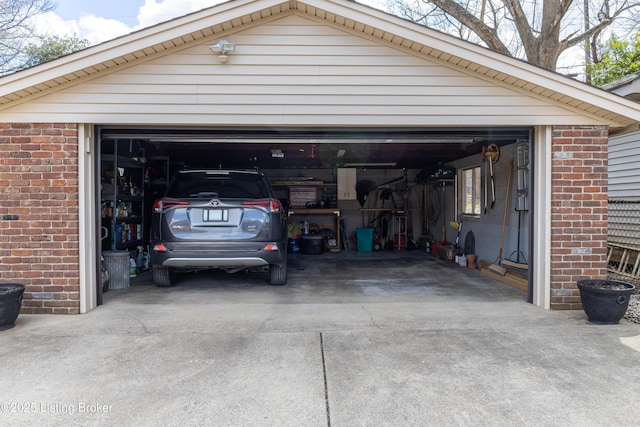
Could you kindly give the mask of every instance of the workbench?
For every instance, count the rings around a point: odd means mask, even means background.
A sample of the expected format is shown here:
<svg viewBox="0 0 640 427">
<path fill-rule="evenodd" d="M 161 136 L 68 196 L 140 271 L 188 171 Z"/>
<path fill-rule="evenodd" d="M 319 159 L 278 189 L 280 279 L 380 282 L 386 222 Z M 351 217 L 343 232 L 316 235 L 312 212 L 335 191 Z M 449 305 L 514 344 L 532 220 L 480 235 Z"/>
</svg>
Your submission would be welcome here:
<svg viewBox="0 0 640 427">
<path fill-rule="evenodd" d="M 335 208 L 289 208 L 288 213 L 289 217 L 296 215 L 335 215 L 336 219 L 336 246 L 339 252 L 341 248 L 340 217 L 340 213 L 339 209 Z"/>
</svg>

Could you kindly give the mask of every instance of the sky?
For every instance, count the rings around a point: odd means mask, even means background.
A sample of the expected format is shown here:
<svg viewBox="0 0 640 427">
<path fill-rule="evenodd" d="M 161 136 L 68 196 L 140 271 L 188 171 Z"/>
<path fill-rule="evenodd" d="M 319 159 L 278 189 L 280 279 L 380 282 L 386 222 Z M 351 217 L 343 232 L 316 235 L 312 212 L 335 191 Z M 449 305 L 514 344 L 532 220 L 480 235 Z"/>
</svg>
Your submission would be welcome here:
<svg viewBox="0 0 640 427">
<path fill-rule="evenodd" d="M 54 11 L 38 19 L 37 24 L 40 33 L 62 36 L 73 36 L 83 39 L 87 39 L 92 44 L 100 43 L 158 23 L 221 3 L 227 0 L 76 0 L 51 0 L 56 6 Z M 359 0 L 360 3 L 376 6 L 380 6 L 384 0 Z"/>
</svg>

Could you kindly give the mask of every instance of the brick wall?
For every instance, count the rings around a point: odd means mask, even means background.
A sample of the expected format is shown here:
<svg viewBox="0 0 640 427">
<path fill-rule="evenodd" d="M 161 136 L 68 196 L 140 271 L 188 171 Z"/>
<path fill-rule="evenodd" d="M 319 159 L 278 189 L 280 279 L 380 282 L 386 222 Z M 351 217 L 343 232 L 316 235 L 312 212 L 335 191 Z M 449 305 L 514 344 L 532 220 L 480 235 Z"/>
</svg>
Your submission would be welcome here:
<svg viewBox="0 0 640 427">
<path fill-rule="evenodd" d="M 551 309 L 581 309 L 580 299 L 576 281 L 585 278 L 606 278 L 607 234 L 607 203 L 608 127 L 578 126 L 554 127 L 552 146 L 552 189 L 551 200 L 552 204 L 551 233 Z"/>
<path fill-rule="evenodd" d="M 45 313 L 78 314 L 80 309 L 79 296 L 78 151 L 78 130 L 75 124 L 28 123 L 12 124 L 0 123 L 0 283 L 21 283 L 26 285 L 21 313 Z"/>
</svg>

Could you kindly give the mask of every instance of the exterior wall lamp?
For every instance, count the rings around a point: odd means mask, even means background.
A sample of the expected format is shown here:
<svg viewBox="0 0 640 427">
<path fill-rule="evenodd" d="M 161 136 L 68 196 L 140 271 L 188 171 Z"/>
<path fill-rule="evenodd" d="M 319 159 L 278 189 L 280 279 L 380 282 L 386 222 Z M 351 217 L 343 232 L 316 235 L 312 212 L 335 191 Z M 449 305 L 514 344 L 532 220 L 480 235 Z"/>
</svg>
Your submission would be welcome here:
<svg viewBox="0 0 640 427">
<path fill-rule="evenodd" d="M 228 59 L 227 52 L 235 52 L 236 45 L 232 43 L 225 39 L 222 39 L 215 44 L 210 46 L 210 50 L 215 54 L 218 54 L 218 58 L 221 63 L 226 63 Z"/>
</svg>

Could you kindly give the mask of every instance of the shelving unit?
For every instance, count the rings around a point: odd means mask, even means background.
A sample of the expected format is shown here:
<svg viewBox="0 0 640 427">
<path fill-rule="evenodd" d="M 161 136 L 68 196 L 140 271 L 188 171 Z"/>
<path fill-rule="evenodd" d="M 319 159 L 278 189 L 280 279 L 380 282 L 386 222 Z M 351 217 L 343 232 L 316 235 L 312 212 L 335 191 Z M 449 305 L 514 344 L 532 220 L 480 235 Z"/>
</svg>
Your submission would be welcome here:
<svg viewBox="0 0 640 427">
<path fill-rule="evenodd" d="M 296 215 L 331 215 L 335 216 L 335 223 L 336 245 L 335 249 L 339 252 L 341 247 L 341 239 L 340 216 L 340 211 L 337 209 L 333 209 L 327 208 L 323 209 L 321 208 L 317 209 L 295 208 L 291 208 L 288 213 L 289 217 Z"/>
<path fill-rule="evenodd" d="M 340 224 L 341 218 L 337 198 L 337 184 L 324 182 L 325 181 L 309 178 L 279 177 L 269 179 L 271 184 L 277 194 L 289 199 L 291 203 L 288 211 L 289 221 L 295 221 L 292 217 L 299 216 L 322 217 L 335 216 L 335 222 L 331 223 L 317 223 L 322 228 L 335 228 L 336 244 L 332 251 L 340 251 L 341 247 L 341 228 Z"/>
<path fill-rule="evenodd" d="M 146 186 L 145 193 L 149 198 L 154 200 L 163 196 L 167 189 L 169 184 L 170 172 L 169 156 L 155 156 L 148 159 L 145 169 L 145 182 Z"/>
<path fill-rule="evenodd" d="M 104 144 L 110 144 L 101 155 L 101 194 L 102 226 L 108 230 L 102 246 L 103 250 L 132 250 L 142 245 L 144 237 L 144 164 L 141 160 L 141 153 L 131 153 L 131 150 L 120 150 L 128 153 L 127 157 L 118 153 L 122 141 L 105 141 Z"/>
<path fill-rule="evenodd" d="M 153 206 L 156 200 L 164 197 L 169 186 L 169 182 L 171 177 L 171 164 L 168 156 L 152 156 L 147 159 L 144 171 L 144 183 L 145 187 L 144 194 L 143 247 L 147 247 L 151 231 L 151 221 Z"/>
</svg>

